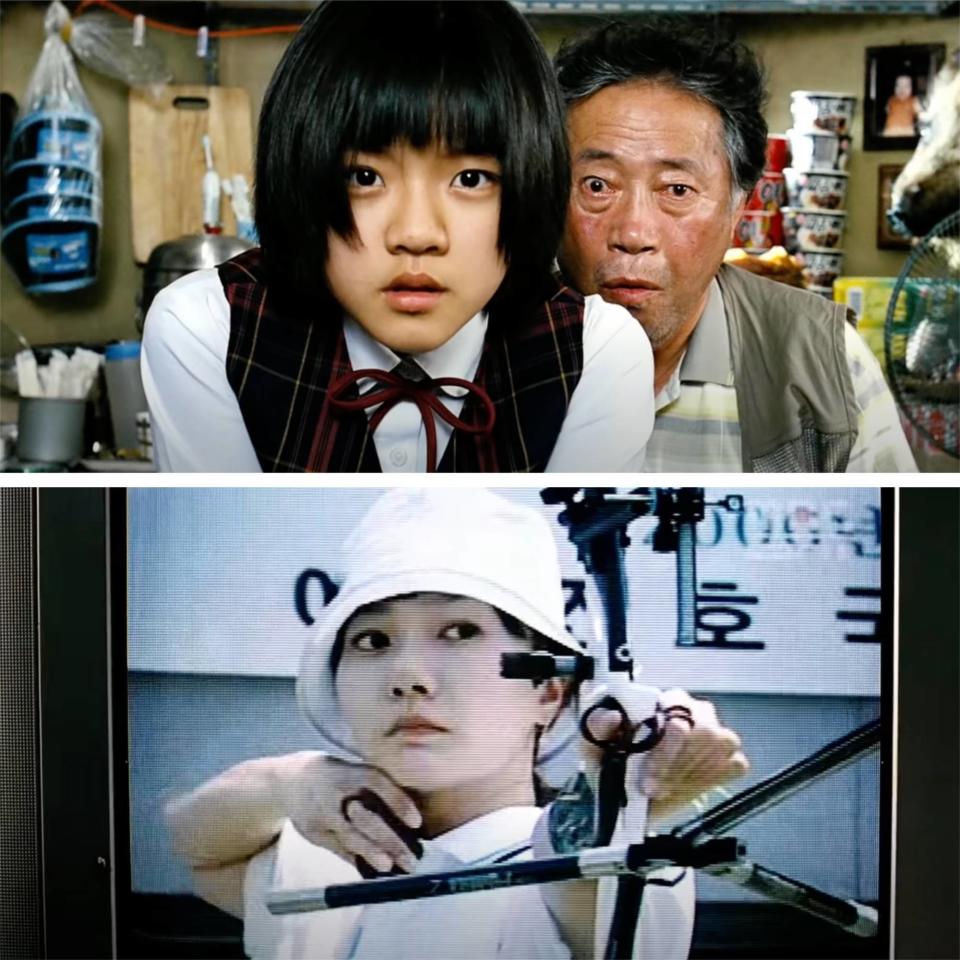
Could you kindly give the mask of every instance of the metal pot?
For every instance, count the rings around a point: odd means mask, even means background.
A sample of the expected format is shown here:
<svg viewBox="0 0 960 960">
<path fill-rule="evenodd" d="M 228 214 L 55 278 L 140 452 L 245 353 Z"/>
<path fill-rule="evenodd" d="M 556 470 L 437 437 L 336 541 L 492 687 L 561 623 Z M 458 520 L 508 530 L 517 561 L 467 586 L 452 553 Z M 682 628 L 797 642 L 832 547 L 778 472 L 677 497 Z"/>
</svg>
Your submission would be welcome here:
<svg viewBox="0 0 960 960">
<path fill-rule="evenodd" d="M 156 294 L 163 288 L 181 276 L 200 269 L 216 267 L 223 262 L 254 246 L 251 242 L 235 236 L 197 234 L 186 235 L 176 240 L 164 242 L 153 249 L 144 270 L 137 327 L 142 330 L 143 320 Z"/>
</svg>

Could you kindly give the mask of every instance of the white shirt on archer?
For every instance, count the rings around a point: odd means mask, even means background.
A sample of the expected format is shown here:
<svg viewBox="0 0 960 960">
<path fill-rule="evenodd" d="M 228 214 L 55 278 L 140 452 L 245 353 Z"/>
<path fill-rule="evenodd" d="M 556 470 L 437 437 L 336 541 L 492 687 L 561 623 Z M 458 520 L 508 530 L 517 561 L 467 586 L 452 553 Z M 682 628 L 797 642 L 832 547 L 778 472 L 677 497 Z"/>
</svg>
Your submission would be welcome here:
<svg viewBox="0 0 960 960">
<path fill-rule="evenodd" d="M 274 889 L 298 889 L 359 881 L 359 872 L 332 853 L 310 843 L 287 821 L 277 842 L 254 857 L 248 865 L 244 887 L 245 912 L 244 949 L 253 960 L 457 960 L 569 960 L 571 954 L 535 884 L 471 893 L 275 917 L 265 908 L 265 893 Z M 431 840 L 423 841 L 424 852 L 416 867 L 416 875 L 451 870 L 506 859 L 531 860 L 531 834 L 544 811 L 535 807 L 508 807 L 486 814 Z M 637 941 L 641 956 L 667 960 L 684 960 L 688 956 L 693 924 L 694 884 L 689 873 L 674 887 L 647 886 Z"/>
<path fill-rule="evenodd" d="M 238 400 L 227 378 L 226 365 L 230 327 L 230 310 L 216 269 L 204 269 L 180 278 L 159 293 L 151 306 L 145 323 L 141 361 L 143 383 L 150 410 L 156 463 L 159 470 L 186 472 L 262 472 L 245 426 Z M 641 469 L 654 418 L 652 350 L 644 332 L 624 308 L 604 302 L 598 295 L 585 298 L 582 375 L 570 401 L 566 417 L 546 469 L 551 472 L 633 472 Z M 426 431 L 416 405 L 406 400 L 394 406 L 374 433 L 375 449 L 384 472 L 423 472 L 426 467 Z M 434 350 L 415 356 L 416 362 L 432 377 L 449 376 L 472 380 L 479 364 L 488 320 L 483 312 L 474 316 L 453 338 Z M 344 322 L 345 341 L 352 368 L 392 370 L 400 360 L 395 353 L 369 336 L 358 323 L 348 317 Z M 441 401 L 456 416 L 463 406 L 465 391 L 453 389 L 440 394 Z M 453 429 L 436 417 L 439 461 Z"/>
</svg>

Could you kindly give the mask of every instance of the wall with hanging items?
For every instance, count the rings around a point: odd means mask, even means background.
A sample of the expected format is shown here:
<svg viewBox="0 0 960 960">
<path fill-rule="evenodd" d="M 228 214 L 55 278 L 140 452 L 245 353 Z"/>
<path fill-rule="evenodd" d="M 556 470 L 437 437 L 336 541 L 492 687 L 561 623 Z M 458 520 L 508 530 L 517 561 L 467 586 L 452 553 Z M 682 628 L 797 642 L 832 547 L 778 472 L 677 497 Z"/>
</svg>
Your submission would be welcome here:
<svg viewBox="0 0 960 960">
<path fill-rule="evenodd" d="M 102 224 L 99 274 L 96 284 L 77 292 L 50 297 L 32 297 L 24 292 L 6 260 L 0 266 L 3 319 L 35 345 L 71 342 L 101 344 L 112 340 L 137 338 L 136 306 L 142 285 L 142 268 L 135 263 L 132 250 L 131 172 L 127 86 L 78 64 L 78 72 L 89 100 L 102 125 Z M 19 103 L 44 41 L 44 4 L 27 3 L 4 4 L 0 24 L 0 90 L 11 92 Z M 219 47 L 219 82 L 225 87 L 241 87 L 250 93 L 250 126 L 254 131 L 260 104 L 270 77 L 290 38 L 269 35 L 235 41 L 222 41 Z M 162 50 L 177 84 L 205 85 L 205 62 L 196 56 L 196 40 L 150 29 L 150 41 Z M 13 352 L 15 345 L 7 345 L 8 330 L 3 330 L 3 352 Z M 173 17 L 180 4 L 171 4 Z"/>
<path fill-rule="evenodd" d="M 911 43 L 951 42 L 952 22 L 938 17 L 889 15 L 769 14 L 762 17 L 739 15 L 735 21 L 744 39 L 762 55 L 770 71 L 768 118 L 771 131 L 782 133 L 791 126 L 790 93 L 798 88 L 850 92 L 859 98 L 853 121 L 853 149 L 849 164 L 844 274 L 896 276 L 905 260 L 905 253 L 876 248 L 877 176 L 880 165 L 906 162 L 909 151 L 863 152 L 864 51 L 870 46 Z M 4 318 L 34 343 L 98 342 L 135 337 L 136 299 L 142 284 L 142 269 L 135 264 L 131 248 L 132 232 L 127 87 L 81 66 L 79 72 L 89 99 L 103 126 L 103 220 L 99 277 L 95 286 L 53 299 L 33 299 L 22 291 L 7 263 L 0 265 Z M 44 4 L 5 4 L 0 22 L 0 87 L 20 99 L 43 43 Z M 289 40 L 288 34 L 221 41 L 218 46 L 219 80 L 223 86 L 244 87 L 249 95 L 253 129 L 269 78 Z M 178 84 L 205 84 L 204 62 L 197 57 L 195 39 L 150 31 L 151 41 L 161 48 Z M 552 53 L 563 37 L 594 22 L 588 17 L 568 18 L 542 15 L 531 20 Z"/>
</svg>

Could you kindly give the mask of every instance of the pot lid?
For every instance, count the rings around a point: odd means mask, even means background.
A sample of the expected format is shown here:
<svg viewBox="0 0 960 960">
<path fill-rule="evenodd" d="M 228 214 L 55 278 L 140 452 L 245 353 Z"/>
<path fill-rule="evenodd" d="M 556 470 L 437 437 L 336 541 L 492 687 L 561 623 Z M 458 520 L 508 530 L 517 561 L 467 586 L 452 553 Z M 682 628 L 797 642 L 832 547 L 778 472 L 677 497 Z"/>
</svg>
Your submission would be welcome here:
<svg viewBox="0 0 960 960">
<path fill-rule="evenodd" d="M 185 236 L 159 245 L 152 250 L 145 269 L 152 271 L 167 270 L 186 272 L 204 268 L 212 268 L 244 251 L 252 248 L 255 244 L 235 236 L 203 234 Z"/>
</svg>

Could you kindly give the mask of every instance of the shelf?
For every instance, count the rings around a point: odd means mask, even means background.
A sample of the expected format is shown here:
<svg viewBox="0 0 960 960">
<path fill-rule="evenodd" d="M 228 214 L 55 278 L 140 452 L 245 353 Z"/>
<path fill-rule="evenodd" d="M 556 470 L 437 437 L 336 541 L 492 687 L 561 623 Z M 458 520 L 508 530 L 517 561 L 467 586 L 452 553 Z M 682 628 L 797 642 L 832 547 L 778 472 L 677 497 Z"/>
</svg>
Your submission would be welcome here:
<svg viewBox="0 0 960 960">
<path fill-rule="evenodd" d="M 665 13 L 781 14 L 786 13 L 824 14 L 910 15 L 944 16 L 958 6 L 955 0 L 618 0 L 522 0 L 514 0 L 514 5 L 526 14 L 600 15 L 607 14 L 650 12 Z"/>
</svg>

